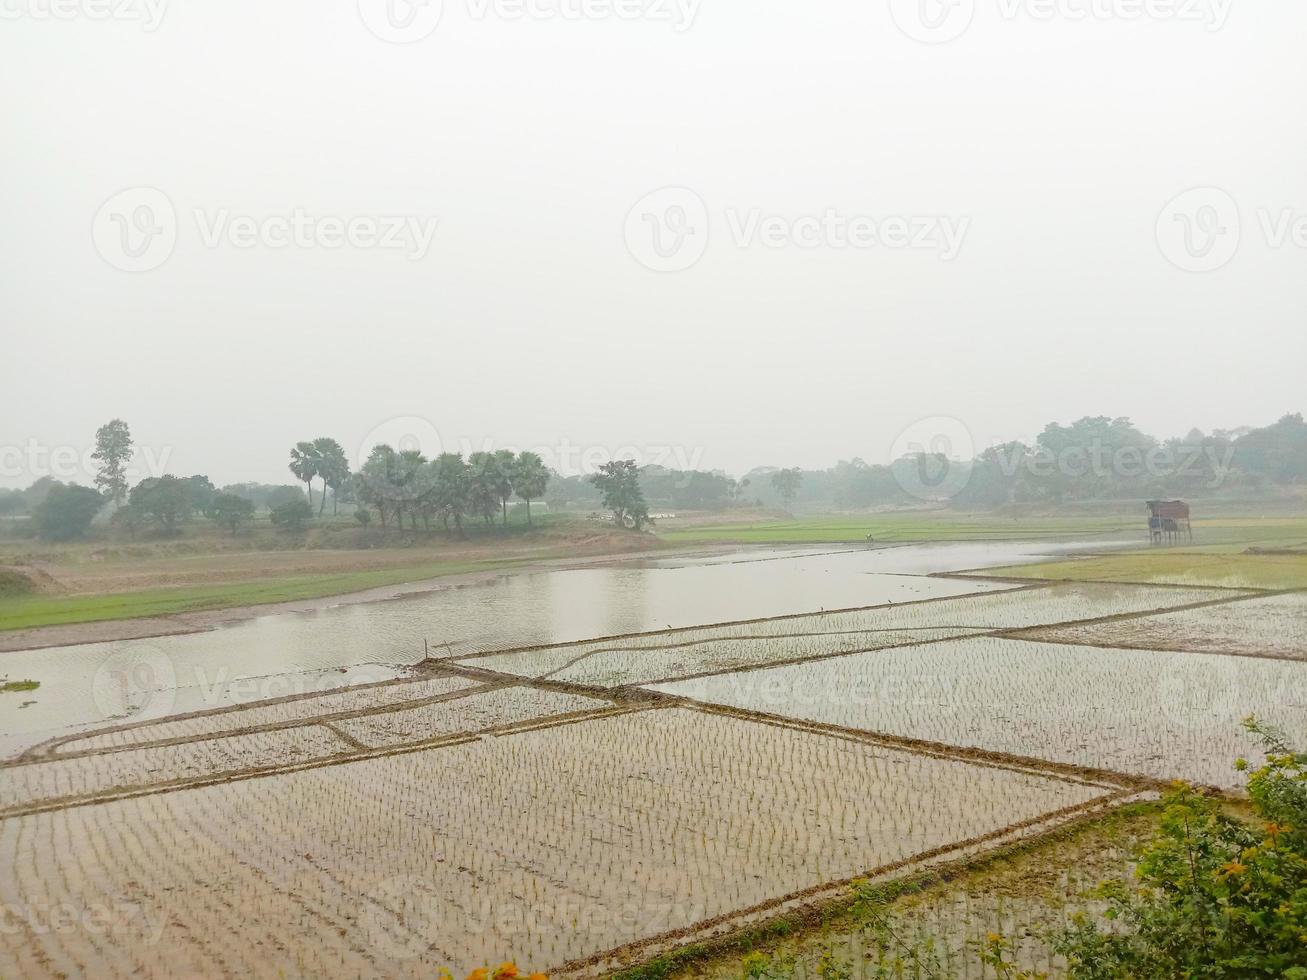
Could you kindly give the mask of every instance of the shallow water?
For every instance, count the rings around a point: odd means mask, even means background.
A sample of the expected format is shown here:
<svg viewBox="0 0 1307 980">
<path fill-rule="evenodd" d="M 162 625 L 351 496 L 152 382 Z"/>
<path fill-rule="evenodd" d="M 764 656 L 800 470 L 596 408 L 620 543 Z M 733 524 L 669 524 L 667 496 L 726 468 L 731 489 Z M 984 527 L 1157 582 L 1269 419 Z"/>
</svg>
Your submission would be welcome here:
<svg viewBox="0 0 1307 980">
<path fill-rule="evenodd" d="M 376 602 L 332 605 L 306 612 L 271 614 L 196 634 L 41 649 L 0 655 L 0 676 L 40 681 L 40 690 L 0 700 L 0 757 L 51 737 L 88 728 L 387 679 L 424 657 L 424 641 L 435 654 L 463 653 L 578 640 L 650 630 L 999 590 L 1001 583 L 926 578 L 927 573 L 1019 563 L 1086 547 L 1072 543 L 995 542 L 915 545 L 876 550 L 748 550 L 726 555 L 619 561 L 600 566 L 505 574 L 463 585 L 436 582 L 396 586 L 396 598 Z"/>
</svg>

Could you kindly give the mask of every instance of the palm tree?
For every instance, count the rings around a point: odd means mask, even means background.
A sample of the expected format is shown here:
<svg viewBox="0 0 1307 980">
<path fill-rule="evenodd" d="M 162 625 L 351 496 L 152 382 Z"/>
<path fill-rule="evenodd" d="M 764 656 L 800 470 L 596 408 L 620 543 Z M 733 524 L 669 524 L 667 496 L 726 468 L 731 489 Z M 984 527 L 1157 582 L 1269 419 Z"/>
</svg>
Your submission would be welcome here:
<svg viewBox="0 0 1307 980">
<path fill-rule="evenodd" d="M 511 450 L 500 450 L 495 452 L 494 457 L 498 465 L 497 481 L 495 487 L 501 506 L 504 526 L 507 526 L 507 503 L 513 493 L 513 484 L 516 465 L 515 456 Z"/>
<path fill-rule="evenodd" d="M 298 442 L 291 451 L 289 469 L 300 480 L 305 482 L 310 504 L 312 496 L 312 481 L 319 475 L 322 459 L 314 443 L 310 442 Z"/>
<path fill-rule="evenodd" d="M 339 488 L 349 476 L 349 463 L 343 448 L 336 440 L 325 436 L 314 440 L 312 445 L 319 457 L 319 465 L 316 472 L 323 482 L 323 497 L 320 505 L 319 516 L 324 512 L 328 486 L 333 490 L 333 515 L 337 513 L 337 500 Z"/>
<path fill-rule="evenodd" d="M 529 527 L 532 522 L 530 505 L 532 499 L 537 499 L 543 496 L 550 478 L 550 472 L 544 465 L 540 456 L 534 453 L 524 451 L 518 455 L 514 466 L 513 485 L 518 496 L 525 501 Z"/>
</svg>

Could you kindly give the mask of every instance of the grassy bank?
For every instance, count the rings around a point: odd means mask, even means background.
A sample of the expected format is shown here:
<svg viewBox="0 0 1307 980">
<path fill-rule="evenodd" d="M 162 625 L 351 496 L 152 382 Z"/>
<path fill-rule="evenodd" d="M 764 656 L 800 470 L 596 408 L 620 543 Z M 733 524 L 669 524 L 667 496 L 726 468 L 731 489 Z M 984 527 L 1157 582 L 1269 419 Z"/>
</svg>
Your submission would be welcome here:
<svg viewBox="0 0 1307 980">
<path fill-rule="evenodd" d="M 191 587 L 151 589 L 98 595 L 40 595 L 0 600 L 0 631 L 56 625 L 160 616 L 327 597 L 455 574 L 514 567 L 542 556 L 464 561 L 430 561 L 409 566 L 329 574 L 311 574 Z"/>
<path fill-rule="evenodd" d="M 983 514 L 965 515 L 942 512 L 907 512 L 861 515 L 843 515 L 750 523 L 724 523 L 680 528 L 672 526 L 659 530 L 659 537 L 670 544 L 727 543 L 752 544 L 865 543 L 868 534 L 883 542 L 971 541 L 1015 539 L 1057 538 L 1122 534 L 1146 535 L 1145 523 L 1138 515 L 1046 516 L 1017 518 Z"/>
<path fill-rule="evenodd" d="M 1307 519 L 1280 518 L 1273 520 L 1231 518 L 1194 522 L 1195 543 L 1176 547 L 1152 548 L 1101 556 L 1071 559 L 1059 562 L 990 569 L 990 574 L 1019 578 L 1274 589 L 1307 589 Z"/>
</svg>

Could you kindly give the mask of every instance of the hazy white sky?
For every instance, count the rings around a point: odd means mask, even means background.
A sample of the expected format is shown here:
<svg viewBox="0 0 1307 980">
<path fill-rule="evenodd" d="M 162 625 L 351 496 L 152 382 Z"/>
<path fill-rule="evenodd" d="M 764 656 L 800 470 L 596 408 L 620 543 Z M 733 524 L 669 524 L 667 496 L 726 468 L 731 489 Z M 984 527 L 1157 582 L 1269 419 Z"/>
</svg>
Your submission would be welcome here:
<svg viewBox="0 0 1307 980">
<path fill-rule="evenodd" d="M 825 466 L 856 455 L 878 463 L 935 417 L 955 418 L 979 448 L 1087 414 L 1129 415 L 1155 435 L 1266 422 L 1307 407 L 1307 129 L 1302 122 L 1307 4 L 1188 0 L 921 0 L 445 0 L 414 8 L 388 0 L 0 0 L 0 179 L 0 486 L 30 483 L 51 451 L 89 452 L 95 427 L 116 415 L 174 472 L 289 483 L 285 452 L 294 440 L 332 434 L 354 455 L 379 433 L 438 431 L 443 446 L 572 447 L 573 461 L 634 446 L 649 460 L 742 472 L 758 464 Z"/>
</svg>

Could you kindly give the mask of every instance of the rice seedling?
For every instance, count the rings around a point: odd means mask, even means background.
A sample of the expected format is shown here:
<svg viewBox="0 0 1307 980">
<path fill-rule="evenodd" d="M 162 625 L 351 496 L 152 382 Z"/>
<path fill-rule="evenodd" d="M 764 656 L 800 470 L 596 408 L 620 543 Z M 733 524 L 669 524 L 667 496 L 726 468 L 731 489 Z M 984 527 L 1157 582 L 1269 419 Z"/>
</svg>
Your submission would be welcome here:
<svg viewBox="0 0 1307 980">
<path fill-rule="evenodd" d="M 579 695 L 519 687 L 498 689 L 457 699 L 343 720 L 335 724 L 337 728 L 367 746 L 399 745 L 426 740 L 440 735 L 473 732 L 531 720 L 544 719 L 581 712 L 612 708 L 609 702 Z"/>
<path fill-rule="evenodd" d="M 40 928 L 39 915 L 0 932 L 0 973 L 36 977 L 64 975 L 354 976 L 431 977 L 441 965 L 460 973 L 504 957 L 551 968 L 796 893 L 998 832 L 1016 823 L 1111 796 L 1112 789 L 690 710 L 663 709 L 581 721 L 512 735 L 0 820 L 0 900 L 44 908 L 118 902 L 137 911 L 116 931 Z"/>
<path fill-rule="evenodd" d="M 461 662 L 521 676 L 613 687 L 764 666 L 778 662 L 837 655 L 987 632 L 1165 609 L 1232 596 L 1221 591 L 1090 584 L 1074 584 L 828 613 L 822 613 L 735 624 L 648 633 L 616 639 L 538 648 L 467 659 Z"/>
<path fill-rule="evenodd" d="M 891 735 L 1166 780 L 1179 778 L 1222 788 L 1239 788 L 1244 780 L 1228 763 L 1244 750 L 1240 720 L 1253 712 L 1296 731 L 1307 723 L 1307 675 L 1298 663 L 1223 656 L 1051 644 L 992 637 L 970 637 L 957 640 L 881 651 L 771 669 L 654 685 L 652 689 L 719 704 Z"/>
<path fill-rule="evenodd" d="M 269 703 L 257 703 L 232 709 L 221 709 L 175 720 L 165 718 L 148 724 L 129 726 L 61 741 L 53 750 L 56 754 L 113 748 L 172 739 L 200 738 L 262 726 L 304 722 L 327 715 L 353 711 L 364 711 L 474 689 L 477 683 L 462 678 L 443 676 L 418 680 L 408 680 L 376 686 L 350 689 Z"/>
<path fill-rule="evenodd" d="M 1082 644 L 1307 659 L 1307 593 L 1288 593 L 1132 619 L 1101 623 L 1071 625 L 1032 631 L 1028 638 Z"/>
<path fill-rule="evenodd" d="M 139 787 L 334 755 L 349 747 L 325 728 L 308 726 L 293 729 L 231 736 L 70 758 L 0 766 L 0 811 L 58 798 L 87 796 L 125 787 Z"/>
</svg>

